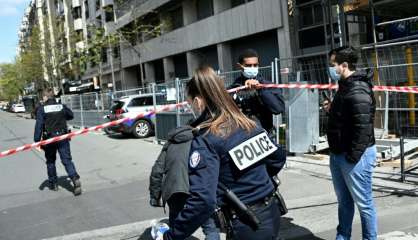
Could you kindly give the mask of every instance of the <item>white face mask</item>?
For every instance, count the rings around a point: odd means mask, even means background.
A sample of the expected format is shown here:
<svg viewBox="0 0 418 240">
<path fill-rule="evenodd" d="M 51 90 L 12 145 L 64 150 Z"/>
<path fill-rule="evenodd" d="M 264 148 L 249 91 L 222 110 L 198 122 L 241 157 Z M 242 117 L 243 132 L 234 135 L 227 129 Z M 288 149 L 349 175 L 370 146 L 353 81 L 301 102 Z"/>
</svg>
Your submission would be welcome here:
<svg viewBox="0 0 418 240">
<path fill-rule="evenodd" d="M 243 74 L 246 78 L 255 78 L 258 74 L 258 69 L 259 71 L 258 67 L 244 67 Z"/>
</svg>

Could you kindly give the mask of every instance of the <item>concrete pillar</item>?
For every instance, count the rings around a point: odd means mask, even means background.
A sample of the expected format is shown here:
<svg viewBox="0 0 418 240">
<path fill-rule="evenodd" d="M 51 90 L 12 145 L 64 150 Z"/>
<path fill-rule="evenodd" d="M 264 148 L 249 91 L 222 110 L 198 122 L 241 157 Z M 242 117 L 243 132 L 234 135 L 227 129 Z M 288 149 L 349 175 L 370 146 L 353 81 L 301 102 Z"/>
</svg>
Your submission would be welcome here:
<svg viewBox="0 0 418 240">
<path fill-rule="evenodd" d="M 182 2 L 183 14 L 183 19 L 184 25 L 187 25 L 197 21 L 197 13 L 196 4 L 194 0 L 186 0 Z"/>
<path fill-rule="evenodd" d="M 231 1 L 221 0 L 213 0 L 214 12 L 215 15 L 226 10 L 231 8 Z"/>
<path fill-rule="evenodd" d="M 220 72 L 232 71 L 234 62 L 232 58 L 231 47 L 229 43 L 219 43 L 221 44 L 217 44 L 217 51 L 218 57 L 219 69 L 222 71 Z"/>
<path fill-rule="evenodd" d="M 188 74 L 190 77 L 192 76 L 195 69 L 197 69 L 200 63 L 200 59 L 198 55 L 199 54 L 197 54 L 193 52 L 188 52 L 186 53 L 187 61 Z"/>
<path fill-rule="evenodd" d="M 154 65 L 150 62 L 146 62 L 148 63 L 144 63 L 144 70 L 146 78 L 144 80 L 144 84 L 147 84 L 155 82 L 155 74 Z"/>
<path fill-rule="evenodd" d="M 163 59 L 164 71 L 164 78 L 166 82 L 171 80 L 175 79 L 175 69 L 174 62 L 172 57 L 167 57 Z"/>
</svg>

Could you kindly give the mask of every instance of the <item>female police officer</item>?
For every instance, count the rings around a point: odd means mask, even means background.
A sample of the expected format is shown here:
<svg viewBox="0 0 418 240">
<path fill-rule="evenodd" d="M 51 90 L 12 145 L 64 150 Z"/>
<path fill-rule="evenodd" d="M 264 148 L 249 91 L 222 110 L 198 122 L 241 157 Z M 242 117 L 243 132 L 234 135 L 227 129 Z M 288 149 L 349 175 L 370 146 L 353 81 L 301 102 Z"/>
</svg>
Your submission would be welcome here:
<svg viewBox="0 0 418 240">
<path fill-rule="evenodd" d="M 199 130 L 192 142 L 188 164 L 189 172 L 189 195 L 183 207 L 174 219 L 170 219 L 171 224 L 170 229 L 163 233 L 164 239 L 185 239 L 193 233 L 214 214 L 216 206 L 228 207 L 223 192 L 218 186 L 223 185 L 235 193 L 238 198 L 252 210 L 260 221 L 257 231 L 245 224 L 231 213 L 231 224 L 234 239 L 276 239 L 278 235 L 280 216 L 279 210 L 273 195 L 274 188 L 271 178 L 278 173 L 283 166 L 286 158 L 284 152 L 270 141 L 264 129 L 241 113 L 226 90 L 223 82 L 210 67 L 201 67 L 195 71 L 193 78 L 187 85 L 188 100 L 193 110 L 199 118 L 191 125 Z"/>
</svg>

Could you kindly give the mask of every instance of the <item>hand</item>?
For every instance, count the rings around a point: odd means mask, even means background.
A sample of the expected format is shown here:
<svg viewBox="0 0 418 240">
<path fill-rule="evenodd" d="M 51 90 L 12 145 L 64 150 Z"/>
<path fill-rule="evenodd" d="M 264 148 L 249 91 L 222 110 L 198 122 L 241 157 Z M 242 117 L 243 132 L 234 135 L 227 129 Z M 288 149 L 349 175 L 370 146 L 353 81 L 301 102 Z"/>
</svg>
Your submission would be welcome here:
<svg viewBox="0 0 418 240">
<path fill-rule="evenodd" d="M 151 235 L 154 240 L 163 240 L 164 238 L 164 233 L 169 230 L 169 226 L 168 225 L 164 223 L 160 223 L 155 220 L 152 223 Z"/>
<path fill-rule="evenodd" d="M 245 86 L 249 89 L 258 89 L 262 87 L 258 80 L 253 79 L 249 79 L 245 81 Z"/>
</svg>

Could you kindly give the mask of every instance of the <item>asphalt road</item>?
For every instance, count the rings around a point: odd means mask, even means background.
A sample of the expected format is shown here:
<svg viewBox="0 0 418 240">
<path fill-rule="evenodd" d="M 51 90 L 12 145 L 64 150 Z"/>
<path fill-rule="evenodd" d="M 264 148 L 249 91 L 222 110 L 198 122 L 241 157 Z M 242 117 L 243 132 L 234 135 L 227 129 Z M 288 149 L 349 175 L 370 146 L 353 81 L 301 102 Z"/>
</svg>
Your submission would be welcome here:
<svg viewBox="0 0 418 240">
<path fill-rule="evenodd" d="M 124 138 L 120 137 L 110 138 L 99 133 L 93 133 L 72 139 L 71 144 L 73 159 L 81 178 L 84 193 L 78 197 L 74 197 L 64 169 L 58 157 L 57 166 L 60 188 L 58 192 L 49 191 L 46 184 L 47 179 L 45 162 L 42 151 L 34 150 L 28 151 L 0 159 L 0 239 L 5 240 L 12 239 L 21 240 L 38 239 L 62 235 L 160 217 L 164 215 L 163 210 L 149 207 L 148 200 L 148 180 L 150 169 L 157 156 L 160 146 L 152 143 L 152 139 L 142 140 Z M 15 114 L 0 112 L 0 147 L 1 151 L 33 142 L 33 136 L 34 120 L 19 118 Z"/>
<path fill-rule="evenodd" d="M 161 146 L 152 143 L 152 139 L 139 140 L 115 136 L 111 138 L 100 133 L 92 133 L 74 138 L 71 142 L 74 162 L 81 177 L 84 192 L 80 197 L 74 197 L 65 172 L 58 159 L 57 165 L 60 178 L 60 190 L 56 192 L 50 191 L 46 186 L 46 170 L 43 153 L 36 150 L 28 151 L 0 159 L 0 240 L 27 240 L 49 238 L 83 232 L 102 233 L 96 229 L 114 229 L 108 231 L 109 237 L 99 237 L 90 239 L 139 239 L 151 219 L 165 217 L 162 209 L 151 208 L 148 203 L 148 179 L 151 167 L 159 152 Z M 281 172 L 282 185 L 281 189 L 290 210 L 288 214 L 282 218 L 281 235 L 283 239 L 334 239 L 337 222 L 337 206 L 328 167 L 294 160 L 299 158 L 290 158 L 287 169 Z M 418 183 L 400 184 L 377 175 L 374 181 L 374 194 L 378 215 L 380 239 L 418 239 L 418 197 L 410 195 L 418 195 Z M 34 121 L 18 117 L 14 114 L 0 112 L 0 151 L 20 146 L 32 142 Z M 357 211 L 353 227 L 353 239 L 361 239 L 361 225 Z M 110 228 L 119 225 L 127 225 L 123 227 Z M 125 238 L 111 236 L 134 236 Z M 121 233 L 110 231 L 121 231 L 125 232 Z M 67 239 L 81 239 L 77 237 Z"/>
</svg>

